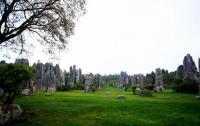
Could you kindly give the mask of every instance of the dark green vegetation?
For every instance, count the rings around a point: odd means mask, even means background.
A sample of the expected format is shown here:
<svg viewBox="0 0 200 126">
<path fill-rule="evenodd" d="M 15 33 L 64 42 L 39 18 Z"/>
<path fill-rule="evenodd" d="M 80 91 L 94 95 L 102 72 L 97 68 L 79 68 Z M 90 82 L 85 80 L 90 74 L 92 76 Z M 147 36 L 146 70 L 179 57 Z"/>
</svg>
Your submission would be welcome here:
<svg viewBox="0 0 200 126">
<path fill-rule="evenodd" d="M 174 93 L 168 90 L 163 93 L 153 93 L 154 97 L 143 97 L 132 95 L 132 91 L 130 90 L 126 92 L 116 89 L 108 88 L 101 91 L 98 91 L 95 93 L 84 94 L 83 91 L 56 92 L 50 96 L 46 96 L 44 92 L 38 93 L 34 96 L 29 96 L 18 98 L 16 101 L 16 103 L 20 104 L 24 111 L 23 120 L 11 124 L 11 126 L 143 126 L 147 125 L 174 126 L 200 126 L 200 101 L 195 100 L 195 95 L 191 94 L 182 94 Z M 127 99 L 121 100 L 114 98 L 118 95 L 125 95 Z"/>
<path fill-rule="evenodd" d="M 188 79 L 176 79 L 174 82 L 173 86 L 172 84 L 172 90 L 173 88 L 176 92 L 187 93 L 197 93 L 198 91 L 199 84 L 194 81 L 192 81 Z"/>
<path fill-rule="evenodd" d="M 0 89 L 3 89 L 3 93 L 1 97 L 0 95 L 0 104 L 2 101 L 3 105 L 3 110 L 4 108 L 4 106 L 12 104 L 14 99 L 16 96 L 17 95 L 21 93 L 21 83 L 25 82 L 29 80 L 33 77 L 34 73 L 34 70 L 30 67 L 26 65 L 18 64 L 0 64 Z"/>
</svg>

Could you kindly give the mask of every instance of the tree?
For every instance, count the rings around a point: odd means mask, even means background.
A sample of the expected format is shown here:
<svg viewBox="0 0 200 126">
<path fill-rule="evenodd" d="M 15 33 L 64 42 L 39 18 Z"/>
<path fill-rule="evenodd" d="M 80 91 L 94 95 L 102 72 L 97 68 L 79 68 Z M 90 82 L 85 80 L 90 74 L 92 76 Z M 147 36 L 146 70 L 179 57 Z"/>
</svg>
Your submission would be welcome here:
<svg viewBox="0 0 200 126">
<path fill-rule="evenodd" d="M 43 45 L 48 45 L 48 49 L 49 53 L 53 53 L 55 49 L 61 50 L 65 48 L 67 43 L 67 38 L 74 33 L 75 22 L 77 18 L 81 15 L 85 13 L 85 0 L 0 0 L 0 45 L 3 47 L 8 47 L 13 46 L 20 47 L 20 51 L 26 51 L 24 47 L 25 41 L 24 33 L 29 32 L 37 36 Z"/>
<path fill-rule="evenodd" d="M 23 81 L 29 80 L 33 77 L 34 73 L 34 70 L 30 67 L 26 65 L 18 64 L 0 64 L 0 88 L 2 91 L 1 99 L 0 102 L 4 103 L 3 104 L 3 110 L 7 110 L 9 105 L 13 103 L 13 101 L 16 96 L 17 95 L 21 93 L 21 85 Z"/>
</svg>

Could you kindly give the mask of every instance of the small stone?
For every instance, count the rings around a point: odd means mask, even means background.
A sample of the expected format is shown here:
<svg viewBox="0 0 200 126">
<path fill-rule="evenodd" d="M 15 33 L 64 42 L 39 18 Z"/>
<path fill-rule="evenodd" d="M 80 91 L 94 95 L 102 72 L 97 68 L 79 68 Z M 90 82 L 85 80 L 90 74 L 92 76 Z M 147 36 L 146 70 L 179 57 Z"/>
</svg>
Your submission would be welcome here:
<svg viewBox="0 0 200 126">
<path fill-rule="evenodd" d="M 51 94 L 47 92 L 47 93 L 44 94 L 47 96 L 52 96 L 52 94 Z"/>
<path fill-rule="evenodd" d="M 141 89 L 140 88 L 136 88 L 135 93 L 135 95 L 139 95 L 141 93 Z"/>
<path fill-rule="evenodd" d="M 25 96 L 28 96 L 30 92 L 29 89 L 25 89 L 23 90 L 22 90 L 21 94 Z"/>
<path fill-rule="evenodd" d="M 196 96 L 196 99 L 199 100 L 200 100 L 200 96 Z"/>
<path fill-rule="evenodd" d="M 3 111 L 0 109 L 0 125 L 4 125 L 6 123 L 11 119 L 13 120 L 17 120 L 21 115 L 22 114 L 22 110 L 20 106 L 21 105 L 16 104 L 12 104 L 11 107 L 12 110 L 8 110 L 7 112 Z"/>
<path fill-rule="evenodd" d="M 4 125 L 10 118 L 11 114 L 9 110 L 7 113 L 5 113 L 1 111 L 0 112 L 0 125 Z"/>
<path fill-rule="evenodd" d="M 115 98 L 118 99 L 124 99 L 127 98 L 123 95 L 119 95 Z"/>
<path fill-rule="evenodd" d="M 106 92 L 106 95 L 111 95 L 111 92 Z"/>
<path fill-rule="evenodd" d="M 12 119 L 14 119 L 15 120 L 19 118 L 22 113 L 22 109 L 21 109 L 20 105 L 16 104 L 13 104 L 12 107 Z"/>
</svg>

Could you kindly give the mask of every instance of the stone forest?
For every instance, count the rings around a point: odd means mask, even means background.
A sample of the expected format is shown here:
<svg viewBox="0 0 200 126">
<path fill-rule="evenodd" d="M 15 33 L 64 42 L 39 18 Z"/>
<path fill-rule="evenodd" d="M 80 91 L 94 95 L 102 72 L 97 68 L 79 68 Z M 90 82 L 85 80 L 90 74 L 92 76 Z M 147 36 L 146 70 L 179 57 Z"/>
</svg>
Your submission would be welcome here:
<svg viewBox="0 0 200 126">
<path fill-rule="evenodd" d="M 93 74 L 93 73 L 84 74 L 81 68 L 77 68 L 76 65 L 70 66 L 69 71 L 61 70 L 58 64 L 54 65 L 51 63 L 46 63 L 44 64 L 39 61 L 30 66 L 28 59 L 16 59 L 14 64 L 18 65 L 22 65 L 29 66 L 35 71 L 33 79 L 27 80 L 23 80 L 21 85 L 20 96 L 16 102 L 24 104 L 23 108 L 24 107 L 29 107 L 28 102 L 23 101 L 26 99 L 34 99 L 40 96 L 45 98 L 45 96 L 50 100 L 54 97 L 57 99 L 59 97 L 53 92 L 66 92 L 63 97 L 70 98 L 70 96 L 67 92 L 71 92 L 75 93 L 74 95 L 82 94 L 87 94 L 80 97 L 91 97 L 96 94 L 103 93 L 105 92 L 105 96 L 106 96 L 112 99 L 127 100 L 132 96 L 126 96 L 129 94 L 137 98 L 142 97 L 146 98 L 147 97 L 154 99 L 161 96 L 164 94 L 170 97 L 170 95 L 165 93 L 173 91 L 178 98 L 180 95 L 175 93 L 184 93 L 195 94 L 200 92 L 200 81 L 199 70 L 196 65 L 191 55 L 187 54 L 183 60 L 183 64 L 179 65 L 175 71 L 169 72 L 168 70 L 157 68 L 153 71 L 145 75 L 141 74 L 137 74 L 129 75 L 127 72 L 123 71 L 118 74 L 102 75 L 97 73 Z M 23 120 L 23 114 L 29 114 L 22 110 L 20 105 L 16 104 L 12 105 L 17 109 L 9 113 L 3 113 L 3 104 L 6 99 L 6 93 L 7 89 L 2 86 L 0 90 L 1 101 L 0 102 L 2 106 L 0 112 L 0 124 L 12 125 L 16 123 L 17 124 L 22 125 Z M 199 105 L 200 96 L 195 96 L 194 99 L 190 95 L 186 97 L 191 97 L 190 100 L 196 100 L 196 104 L 194 107 L 200 108 L 200 103 Z M 195 124 L 200 124 L 200 120 L 198 119 L 193 122 Z M 9 64 L 4 61 L 0 61 L 1 65 Z M 25 121 L 24 125 L 29 125 L 29 122 Z M 117 95 L 116 91 L 121 93 Z M 48 101 L 46 101 L 46 105 L 48 106 Z M 200 58 L 199 62 L 198 66 L 200 66 Z M 195 116 L 199 117 L 199 113 Z M 43 96 L 42 95 L 44 91 L 45 95 Z M 41 103 L 35 103 L 39 105 Z M 135 98 L 131 99 L 134 101 Z M 14 120 L 16 121 L 9 121 Z"/>
<path fill-rule="evenodd" d="M 199 49 L 200 45 L 200 0 L 0 0 L 0 126 L 200 126 L 200 53 Z"/>
</svg>

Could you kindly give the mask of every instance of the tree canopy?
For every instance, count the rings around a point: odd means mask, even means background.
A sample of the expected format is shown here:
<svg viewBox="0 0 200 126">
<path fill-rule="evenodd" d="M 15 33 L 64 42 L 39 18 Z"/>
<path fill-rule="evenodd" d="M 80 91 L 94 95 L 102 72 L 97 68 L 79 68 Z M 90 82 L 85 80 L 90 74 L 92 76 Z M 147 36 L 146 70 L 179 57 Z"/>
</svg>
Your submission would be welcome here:
<svg viewBox="0 0 200 126">
<path fill-rule="evenodd" d="M 15 96 L 21 93 L 22 85 L 21 85 L 23 81 L 30 80 L 34 75 L 35 71 L 30 67 L 26 65 L 18 64 L 0 64 L 0 90 L 3 90 L 2 95 L 1 97 L 0 95 L 0 102 L 1 102 L 5 105 L 7 105 L 12 104 L 13 100 L 14 100 Z"/>
<path fill-rule="evenodd" d="M 61 50 L 65 48 L 67 43 L 67 38 L 73 34 L 74 32 L 75 23 L 79 16 L 85 13 L 85 0 L 0 0 L 0 46 L 5 47 L 13 46 L 20 47 L 21 50 L 25 50 L 24 47 L 25 41 L 26 39 L 24 33 L 29 32 L 34 35 L 38 36 L 40 44 L 47 46 L 48 51 L 51 52 L 56 49 Z"/>
</svg>

